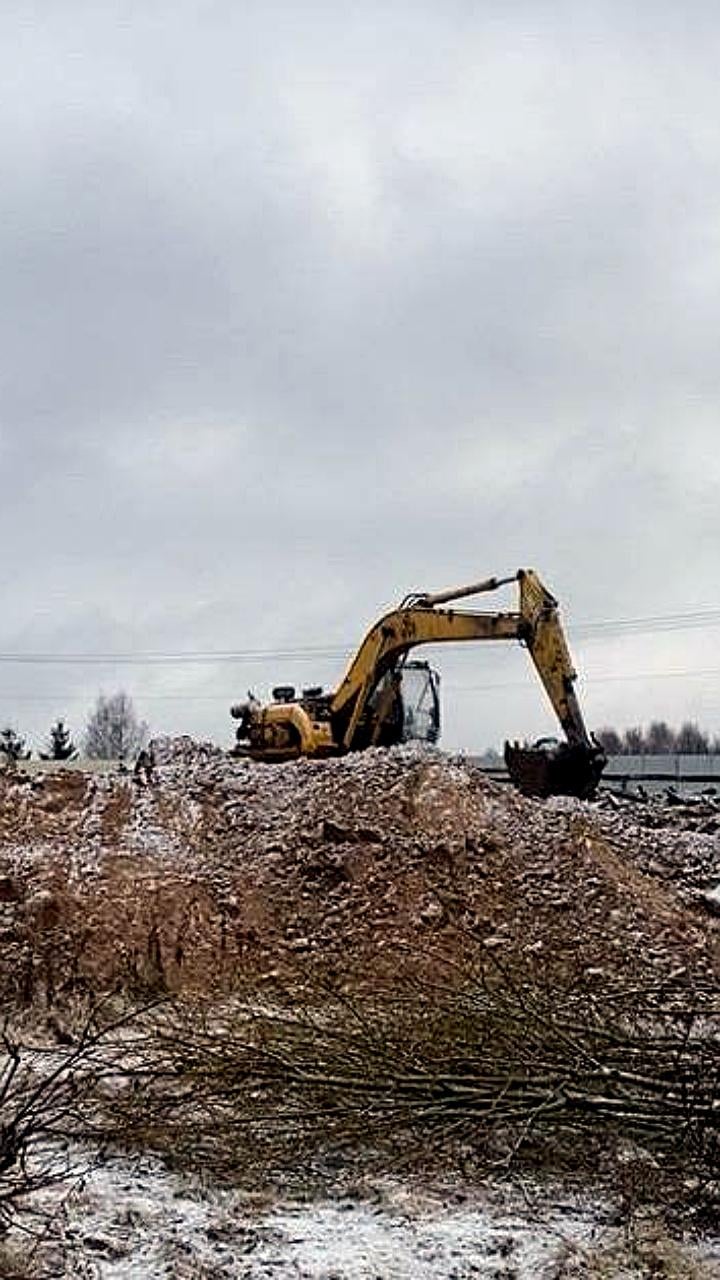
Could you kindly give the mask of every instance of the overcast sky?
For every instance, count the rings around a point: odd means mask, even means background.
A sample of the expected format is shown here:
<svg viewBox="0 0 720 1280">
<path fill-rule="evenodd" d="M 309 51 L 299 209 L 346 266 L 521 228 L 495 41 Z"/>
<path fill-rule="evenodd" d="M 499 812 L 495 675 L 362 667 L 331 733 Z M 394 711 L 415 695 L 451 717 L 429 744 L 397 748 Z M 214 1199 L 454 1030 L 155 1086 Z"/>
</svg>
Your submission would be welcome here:
<svg viewBox="0 0 720 1280">
<path fill-rule="evenodd" d="M 0 664 L 0 716 L 37 739 L 58 714 L 79 733 L 97 691 L 127 688 L 153 728 L 232 740 L 229 703 L 278 681 L 333 682 L 342 673 L 342 653 L 377 615 L 412 589 L 435 589 L 532 564 L 560 598 L 582 679 L 580 692 L 591 726 L 692 718 L 720 734 L 719 583 L 720 491 L 720 11 L 714 3 L 516 3 L 317 0 L 4 1 L 0 5 L 0 464 L 3 473 L 0 650 L 3 655 L 133 654 L 328 648 L 328 655 L 228 662 Z M 445 678 L 445 745 L 471 748 L 552 729 L 552 717 L 522 651 L 504 646 L 432 653 Z M 582 633 L 587 623 L 715 611 L 705 627 Z"/>
</svg>

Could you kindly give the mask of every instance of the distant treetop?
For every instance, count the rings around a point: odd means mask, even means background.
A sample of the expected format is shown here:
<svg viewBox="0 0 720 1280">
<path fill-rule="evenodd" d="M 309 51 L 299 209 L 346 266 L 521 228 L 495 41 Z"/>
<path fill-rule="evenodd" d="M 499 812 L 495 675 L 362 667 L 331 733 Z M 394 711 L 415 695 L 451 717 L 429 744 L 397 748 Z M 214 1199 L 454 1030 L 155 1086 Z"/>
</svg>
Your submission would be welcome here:
<svg viewBox="0 0 720 1280">
<path fill-rule="evenodd" d="M 652 721 L 646 730 L 638 726 L 628 728 L 622 734 L 611 727 L 606 727 L 597 732 L 596 736 L 609 755 L 636 755 L 705 754 L 720 751 L 720 737 L 712 738 L 694 723 L 689 721 L 682 724 L 679 730 L 675 731 L 665 721 Z"/>
<path fill-rule="evenodd" d="M 131 698 L 124 692 L 120 691 L 110 696 L 100 695 L 88 719 L 84 737 L 84 752 L 89 758 L 129 761 L 143 748 L 148 736 L 148 727 L 145 722 L 139 721 Z"/>
</svg>

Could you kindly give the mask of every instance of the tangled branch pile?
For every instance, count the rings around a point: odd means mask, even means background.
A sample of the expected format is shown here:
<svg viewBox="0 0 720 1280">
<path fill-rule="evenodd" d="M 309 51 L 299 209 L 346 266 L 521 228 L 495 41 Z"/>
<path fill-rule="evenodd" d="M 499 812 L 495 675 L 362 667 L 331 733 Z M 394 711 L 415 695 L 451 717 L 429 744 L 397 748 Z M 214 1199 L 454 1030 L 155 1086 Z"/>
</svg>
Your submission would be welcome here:
<svg viewBox="0 0 720 1280">
<path fill-rule="evenodd" d="M 145 1058 L 145 1089 L 128 1096 L 122 1122 L 123 1139 L 160 1149 L 182 1164 L 253 1181 L 298 1167 L 354 1171 L 358 1157 L 419 1168 L 438 1156 L 472 1162 L 478 1169 L 510 1166 L 517 1160 L 587 1173 L 598 1152 L 628 1141 L 656 1182 L 680 1177 L 706 1208 L 715 1200 L 720 1169 L 720 1009 L 709 992 L 698 992 L 693 1006 L 679 987 L 607 991 L 603 999 L 587 998 L 580 990 L 548 991 L 531 982 L 520 987 L 494 964 L 481 971 L 398 986 L 357 999 L 321 990 L 265 1008 L 240 1008 L 223 1016 L 183 1005 L 170 1006 L 153 1026 L 151 1058 Z"/>
<path fill-rule="evenodd" d="M 79 1161 L 68 1145 L 73 1141 L 91 1136 L 103 1141 L 102 1125 L 95 1125 L 97 1101 L 104 1089 L 130 1079 L 126 1061 L 127 1039 L 124 1033 L 131 1024 L 136 1032 L 143 1023 L 143 1013 L 131 1012 L 109 1020 L 100 1008 L 93 1007 L 75 1026 L 65 1045 L 49 1044 L 34 1037 L 29 1041 L 5 1024 L 0 1040 L 0 1239 L 18 1219 L 41 1217 L 33 1196 L 69 1181 L 77 1182 L 86 1171 L 87 1160 Z"/>
</svg>

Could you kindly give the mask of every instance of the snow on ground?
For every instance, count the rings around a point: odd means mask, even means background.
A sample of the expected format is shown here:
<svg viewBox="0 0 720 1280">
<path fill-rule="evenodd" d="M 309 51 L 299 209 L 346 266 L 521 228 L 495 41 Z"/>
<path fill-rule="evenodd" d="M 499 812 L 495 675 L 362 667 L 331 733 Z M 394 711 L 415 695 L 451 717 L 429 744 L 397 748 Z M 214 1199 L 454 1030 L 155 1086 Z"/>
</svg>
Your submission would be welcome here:
<svg viewBox="0 0 720 1280">
<path fill-rule="evenodd" d="M 50 1280 L 359 1280 L 643 1280 L 662 1276 L 669 1280 L 712 1280 L 720 1275 L 720 1239 L 693 1243 L 673 1241 L 651 1221 L 630 1233 L 601 1199 L 536 1190 L 524 1198 L 518 1189 L 501 1184 L 470 1191 L 447 1185 L 429 1189 L 389 1179 L 364 1188 L 361 1195 L 304 1202 L 274 1202 L 174 1175 L 152 1157 L 140 1156 L 101 1164 L 59 1204 L 46 1197 L 45 1208 L 54 1211 L 51 1231 L 24 1275 Z"/>
<path fill-rule="evenodd" d="M 272 1202 L 168 1172 L 156 1158 L 141 1156 L 131 1159 L 113 1159 L 96 1167 L 66 1200 L 63 1215 L 63 1245 L 50 1272 L 54 1280 L 186 1280 L 467 1280 L 553 1280 L 560 1275 L 582 1277 L 599 1274 L 634 1278 L 655 1272 L 616 1270 L 600 1273 L 585 1269 L 585 1262 L 612 1237 L 611 1213 L 601 1201 L 535 1192 L 525 1199 L 517 1189 L 499 1185 L 471 1191 L 448 1185 L 426 1189 L 390 1178 L 366 1187 L 358 1198 L 342 1197 L 307 1202 Z M 715 1248 L 687 1252 L 689 1276 L 695 1260 L 705 1259 L 702 1276 L 720 1275 L 720 1241 Z"/>
<path fill-rule="evenodd" d="M 255 1206 L 239 1193 L 209 1188 L 167 1172 L 158 1161 L 144 1157 L 132 1161 L 116 1159 L 94 1170 L 67 1203 L 66 1241 L 96 1280 L 170 1280 L 291 1277 L 314 1280 L 447 1280 L 473 1276 L 539 1280 L 562 1251 L 590 1243 L 597 1228 L 598 1207 L 567 1204 L 533 1214 L 521 1201 L 512 1209 L 476 1195 L 419 1193 L 399 1183 L 386 1183 L 364 1200 L 346 1198 L 317 1202 Z"/>
</svg>

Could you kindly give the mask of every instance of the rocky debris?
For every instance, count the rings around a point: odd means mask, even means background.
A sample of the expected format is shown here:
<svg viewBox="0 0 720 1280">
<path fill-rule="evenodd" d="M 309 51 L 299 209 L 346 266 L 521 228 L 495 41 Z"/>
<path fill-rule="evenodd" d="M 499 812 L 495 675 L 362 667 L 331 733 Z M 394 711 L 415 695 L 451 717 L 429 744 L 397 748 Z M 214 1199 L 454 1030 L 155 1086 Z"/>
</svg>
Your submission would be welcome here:
<svg viewBox="0 0 720 1280">
<path fill-rule="evenodd" d="M 720 802 L 708 796 L 700 796 L 681 800 L 671 792 L 638 804 L 612 793 L 602 793 L 595 807 L 597 826 L 612 839 L 617 834 L 625 851 L 644 872 L 670 882 L 689 900 L 697 900 L 713 888 L 720 879 Z"/>
<path fill-rule="evenodd" d="M 518 972 L 571 973 L 598 987 L 614 974 L 641 981 L 685 973 L 695 980 L 715 979 L 720 923 L 704 898 L 720 880 L 720 839 L 715 831 L 698 830 L 696 807 L 667 806 L 672 816 L 657 820 L 654 805 L 529 799 L 490 779 L 474 766 L 427 749 L 372 750 L 342 759 L 266 765 L 232 759 L 212 745 L 183 738 L 155 741 L 159 786 L 140 790 L 129 777 L 64 772 L 45 775 L 40 786 L 0 778 L 0 925 L 4 957 L 0 971 L 5 992 L 29 1000 L 40 990 L 49 1000 L 76 984 L 123 984 L 145 991 L 190 989 L 218 993 L 248 979 L 281 975 L 300 962 L 320 968 L 328 981 L 368 980 L 410 964 L 434 966 L 436 955 L 490 957 Z"/>
<path fill-rule="evenodd" d="M 181 735 L 176 737 L 166 736 L 155 737 L 149 744 L 157 765 L 196 765 L 204 764 L 211 760 L 226 759 L 226 753 L 214 743 L 207 741 L 200 742 L 187 735 Z"/>
</svg>

